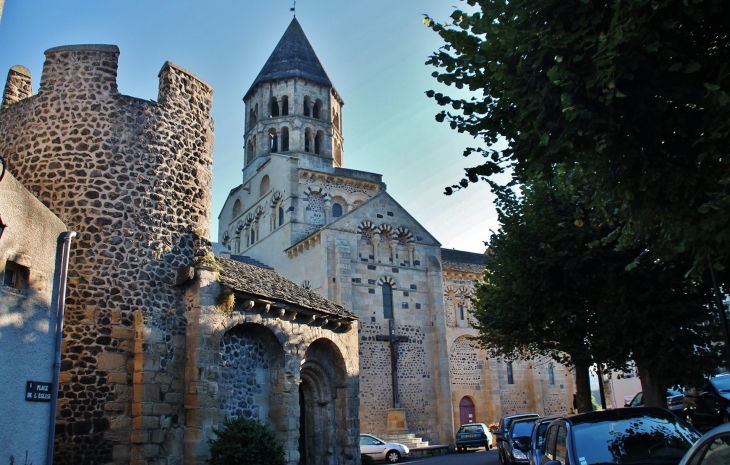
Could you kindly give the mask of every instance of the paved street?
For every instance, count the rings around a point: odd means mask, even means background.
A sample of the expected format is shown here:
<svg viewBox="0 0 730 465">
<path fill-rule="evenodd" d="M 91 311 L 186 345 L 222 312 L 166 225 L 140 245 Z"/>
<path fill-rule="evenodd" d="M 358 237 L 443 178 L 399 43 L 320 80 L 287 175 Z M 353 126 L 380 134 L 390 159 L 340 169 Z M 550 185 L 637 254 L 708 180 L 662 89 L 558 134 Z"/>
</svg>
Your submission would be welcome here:
<svg viewBox="0 0 730 465">
<path fill-rule="evenodd" d="M 407 464 L 430 465 L 499 465 L 499 461 L 496 449 L 493 449 L 488 452 L 483 449 L 479 451 L 472 451 L 460 454 L 454 453 L 426 458 L 414 458 L 405 460 L 401 463 Z"/>
</svg>

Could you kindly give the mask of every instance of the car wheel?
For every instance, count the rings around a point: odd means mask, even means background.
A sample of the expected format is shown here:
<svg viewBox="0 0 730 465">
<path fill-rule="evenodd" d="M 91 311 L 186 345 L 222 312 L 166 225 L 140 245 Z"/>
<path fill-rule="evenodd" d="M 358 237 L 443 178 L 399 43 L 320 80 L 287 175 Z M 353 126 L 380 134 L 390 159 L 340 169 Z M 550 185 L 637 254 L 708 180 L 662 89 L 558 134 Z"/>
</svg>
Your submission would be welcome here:
<svg viewBox="0 0 730 465">
<path fill-rule="evenodd" d="M 462 453 L 462 448 L 460 447 L 456 447 L 456 452 L 458 453 Z"/>
<path fill-rule="evenodd" d="M 399 452 L 395 450 L 391 450 L 386 453 L 386 460 L 390 463 L 396 463 L 400 461 L 401 456 Z"/>
</svg>

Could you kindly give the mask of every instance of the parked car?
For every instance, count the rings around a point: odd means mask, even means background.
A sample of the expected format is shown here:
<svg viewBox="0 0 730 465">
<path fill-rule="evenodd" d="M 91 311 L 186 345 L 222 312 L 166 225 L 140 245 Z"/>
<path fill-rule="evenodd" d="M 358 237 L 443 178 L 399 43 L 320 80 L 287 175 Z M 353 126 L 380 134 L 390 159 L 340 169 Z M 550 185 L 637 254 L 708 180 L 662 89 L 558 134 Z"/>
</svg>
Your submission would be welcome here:
<svg viewBox="0 0 730 465">
<path fill-rule="evenodd" d="M 674 411 L 679 411 L 683 410 L 683 402 L 684 396 L 681 392 L 671 389 L 667 389 L 667 409 Z M 625 404 L 625 407 L 635 407 L 644 406 L 643 395 L 643 391 L 639 391 L 630 401 Z"/>
<path fill-rule="evenodd" d="M 488 451 L 492 446 L 492 435 L 485 423 L 470 423 L 459 426 L 460 427 L 456 434 L 456 449 L 459 453 L 471 448 L 485 447 Z"/>
<path fill-rule="evenodd" d="M 716 427 L 705 434 L 685 455 L 679 465 L 725 465 L 730 463 L 730 423 L 726 423 Z"/>
<path fill-rule="evenodd" d="M 368 434 L 360 434 L 360 449 L 361 453 L 371 456 L 374 460 L 385 460 L 390 463 L 400 462 L 401 458 L 410 456 L 410 451 L 407 446 L 399 443 L 389 443 L 375 436 Z"/>
<path fill-rule="evenodd" d="M 529 462 L 530 440 L 533 425 L 539 417 L 527 417 L 513 420 L 510 425 L 504 446 L 504 452 L 505 464 L 513 465 L 516 464 L 526 464 Z"/>
<path fill-rule="evenodd" d="M 557 419 L 550 423 L 546 432 L 543 455 L 541 459 L 541 465 L 590 465 L 616 463 L 677 465 L 692 446 L 701 436 L 695 428 L 665 409 L 644 407 L 595 411 Z"/>
<path fill-rule="evenodd" d="M 696 389 L 690 389 L 684 393 L 683 413 L 688 422 L 696 426 L 714 426 L 730 421 L 730 373 L 725 373 L 710 378 L 704 387 Z"/>
<path fill-rule="evenodd" d="M 552 421 L 558 418 L 562 418 L 562 416 L 555 416 L 551 417 L 543 417 L 539 418 L 534 422 L 530 438 L 529 465 L 539 465 L 541 460 L 545 436 L 547 428 Z"/>
<path fill-rule="evenodd" d="M 539 418 L 539 414 L 530 412 L 532 413 L 525 413 L 510 415 L 501 418 L 498 424 L 496 433 L 498 454 L 501 462 L 505 464 L 504 447 L 504 443 L 506 440 L 506 435 L 509 430 L 510 423 L 518 418 L 528 418 L 532 417 Z"/>
</svg>

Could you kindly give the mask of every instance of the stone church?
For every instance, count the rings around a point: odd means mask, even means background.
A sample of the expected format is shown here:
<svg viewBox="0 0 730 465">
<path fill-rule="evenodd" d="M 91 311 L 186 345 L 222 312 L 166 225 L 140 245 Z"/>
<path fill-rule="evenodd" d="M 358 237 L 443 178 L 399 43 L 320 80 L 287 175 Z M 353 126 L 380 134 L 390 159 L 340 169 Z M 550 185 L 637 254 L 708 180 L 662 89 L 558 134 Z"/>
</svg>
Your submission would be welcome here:
<svg viewBox="0 0 730 465">
<path fill-rule="evenodd" d="M 242 183 L 231 190 L 219 217 L 219 240 L 234 257 L 256 261 L 345 308 L 359 317 L 359 416 L 361 432 L 401 438 L 408 434 L 435 444 L 451 444 L 459 424 L 471 422 L 492 422 L 509 413 L 532 410 L 547 415 L 567 412 L 574 392 L 571 377 L 565 368 L 548 362 L 491 360 L 469 340 L 476 334 L 470 312 L 475 280 L 481 279 L 485 258 L 482 254 L 440 248 L 440 243 L 388 193 L 382 175 L 345 168 L 343 128 L 343 101 L 295 17 L 243 98 L 246 115 L 244 132 L 245 150 Z"/>
<path fill-rule="evenodd" d="M 496 421 L 503 414 L 527 410 L 548 414 L 566 411 L 574 388 L 565 368 L 544 363 L 489 359 L 471 344 L 470 296 L 484 264 L 484 255 L 445 249 L 388 193 L 381 175 L 344 168 L 343 103 L 295 18 L 244 98 L 246 117 L 243 179 L 230 193 L 220 217 L 220 241 L 230 249 L 229 257 L 213 255 L 210 240 L 213 147 L 212 88 L 191 72 L 169 61 L 161 67 L 156 102 L 120 94 L 117 87 L 118 47 L 111 45 L 72 45 L 47 49 L 39 89 L 34 95 L 29 69 L 16 65 L 9 71 L 0 108 L 0 155 L 7 169 L 0 195 L 0 265 L 0 321 L 4 322 L 0 346 L 10 376 L 1 379 L 0 410 L 48 427 L 48 435 L 29 441 L 23 428 L 0 428 L 0 454 L 43 463 L 49 450 L 55 464 L 177 465 L 206 463 L 209 439 L 226 416 L 249 416 L 266 421 L 284 446 L 288 465 L 359 465 L 358 433 L 365 432 L 448 445 L 459 423 Z M 43 405 L 24 399 L 29 381 L 49 383 L 55 395 Z M 57 237 L 64 237 L 68 259 L 59 260 Z M 51 349 L 60 340 L 58 361 Z M 26 222 L 21 211 L 36 212 Z M 13 198 L 27 203 L 23 211 Z"/>
</svg>

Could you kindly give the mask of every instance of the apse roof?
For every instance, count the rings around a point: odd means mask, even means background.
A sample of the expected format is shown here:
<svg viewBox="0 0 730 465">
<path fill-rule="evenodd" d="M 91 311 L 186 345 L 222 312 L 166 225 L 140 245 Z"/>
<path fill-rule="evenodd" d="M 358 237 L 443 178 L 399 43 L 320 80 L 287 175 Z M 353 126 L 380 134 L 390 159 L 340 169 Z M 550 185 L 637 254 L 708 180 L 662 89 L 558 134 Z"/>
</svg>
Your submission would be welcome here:
<svg viewBox="0 0 730 465">
<path fill-rule="evenodd" d="M 246 94 L 247 97 L 259 83 L 287 78 L 298 77 L 327 86 L 332 86 L 331 82 L 299 23 L 296 18 L 294 18 Z"/>
<path fill-rule="evenodd" d="M 442 268 L 446 270 L 461 271 L 481 274 L 484 270 L 486 261 L 486 256 L 482 254 L 458 250 L 441 248 Z"/>
</svg>

